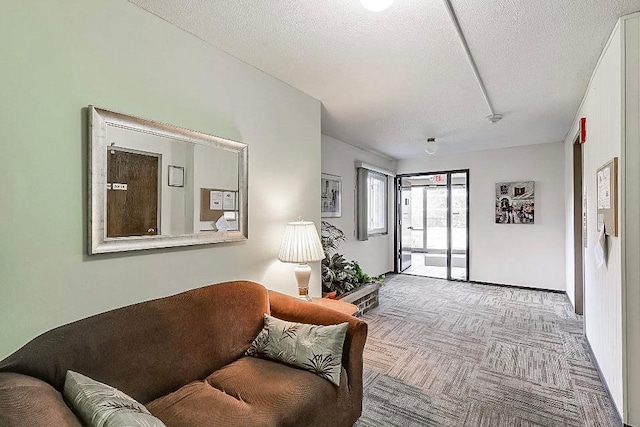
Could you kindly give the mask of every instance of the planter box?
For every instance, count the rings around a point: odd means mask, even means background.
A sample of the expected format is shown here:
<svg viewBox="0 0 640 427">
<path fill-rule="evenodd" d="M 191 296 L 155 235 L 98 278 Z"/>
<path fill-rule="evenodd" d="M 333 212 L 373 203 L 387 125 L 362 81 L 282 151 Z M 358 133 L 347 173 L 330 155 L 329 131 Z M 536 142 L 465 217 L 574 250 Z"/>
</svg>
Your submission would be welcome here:
<svg viewBox="0 0 640 427">
<path fill-rule="evenodd" d="M 379 283 L 370 283 L 350 292 L 340 296 L 336 299 L 356 305 L 358 308 L 357 316 L 363 315 L 370 310 L 378 306 L 379 304 L 378 296 L 380 285 Z"/>
</svg>

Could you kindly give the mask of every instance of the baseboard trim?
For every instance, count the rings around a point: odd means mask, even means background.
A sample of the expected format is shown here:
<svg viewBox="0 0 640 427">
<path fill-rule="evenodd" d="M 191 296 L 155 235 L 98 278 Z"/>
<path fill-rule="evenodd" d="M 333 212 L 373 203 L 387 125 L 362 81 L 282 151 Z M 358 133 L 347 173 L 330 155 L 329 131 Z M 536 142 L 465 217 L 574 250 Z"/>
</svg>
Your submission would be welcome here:
<svg viewBox="0 0 640 427">
<path fill-rule="evenodd" d="M 467 283 L 473 283 L 475 284 L 486 285 L 504 287 L 511 288 L 527 290 L 538 291 L 557 293 L 566 295 L 566 291 L 560 290 L 540 288 L 526 287 L 526 286 L 507 284 L 503 284 L 471 280 Z"/>
<path fill-rule="evenodd" d="M 588 338 L 585 332 L 585 339 L 589 353 L 591 359 L 604 386 L 608 396 L 613 406 L 615 414 L 620 425 L 624 427 L 632 427 L 627 424 L 623 422 L 622 415 L 613 398 L 609 387 L 596 358 L 591 345 Z"/>
<path fill-rule="evenodd" d="M 537 291 L 549 292 L 563 294 L 567 295 L 566 291 L 560 290 L 528 287 L 519 285 L 505 284 L 472 280 L 462 280 L 452 279 L 451 282 L 458 282 L 485 285 L 503 287 L 518 289 Z M 422 277 L 441 280 L 447 280 L 447 279 L 406 273 L 401 272 L 401 273 L 390 272 L 386 275 L 393 274 L 404 275 L 416 277 Z"/>
</svg>

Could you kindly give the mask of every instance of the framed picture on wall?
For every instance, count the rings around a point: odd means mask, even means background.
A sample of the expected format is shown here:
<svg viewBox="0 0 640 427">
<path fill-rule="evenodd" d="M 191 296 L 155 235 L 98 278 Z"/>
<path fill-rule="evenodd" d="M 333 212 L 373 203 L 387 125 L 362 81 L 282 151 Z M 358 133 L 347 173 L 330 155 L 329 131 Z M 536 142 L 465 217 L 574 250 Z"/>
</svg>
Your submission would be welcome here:
<svg viewBox="0 0 640 427">
<path fill-rule="evenodd" d="M 533 224 L 535 216 L 535 205 L 534 201 L 535 185 L 535 181 L 525 181 L 521 182 L 513 182 L 497 183 L 495 187 L 496 192 L 495 207 L 495 222 L 498 224 Z"/>
<path fill-rule="evenodd" d="M 185 180 L 184 167 L 178 166 L 168 165 L 168 186 L 175 187 L 184 187 Z"/>
<path fill-rule="evenodd" d="M 340 176 L 338 176 L 327 174 L 322 174 L 321 179 L 321 217 L 341 217 L 341 207 L 342 185 L 342 181 Z"/>
<path fill-rule="evenodd" d="M 618 156 L 614 158 L 596 170 L 597 209 L 597 229 L 599 233 L 604 226 L 605 235 L 618 236 Z"/>
</svg>

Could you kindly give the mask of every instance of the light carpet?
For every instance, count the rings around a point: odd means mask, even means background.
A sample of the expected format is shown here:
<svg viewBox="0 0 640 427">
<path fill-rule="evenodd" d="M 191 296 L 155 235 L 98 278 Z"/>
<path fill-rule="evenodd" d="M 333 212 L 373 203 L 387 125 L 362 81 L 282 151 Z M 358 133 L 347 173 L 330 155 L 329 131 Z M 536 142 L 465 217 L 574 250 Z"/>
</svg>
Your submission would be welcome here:
<svg viewBox="0 0 640 427">
<path fill-rule="evenodd" d="M 377 426 L 471 426 L 475 427 L 594 426 L 619 426 L 613 406 L 591 360 L 583 333 L 582 318 L 574 314 L 566 295 L 542 291 L 455 282 L 404 275 L 390 275 L 380 290 L 380 306 L 362 317 L 370 327 L 364 354 L 364 392 L 363 413 L 356 427 Z"/>
</svg>

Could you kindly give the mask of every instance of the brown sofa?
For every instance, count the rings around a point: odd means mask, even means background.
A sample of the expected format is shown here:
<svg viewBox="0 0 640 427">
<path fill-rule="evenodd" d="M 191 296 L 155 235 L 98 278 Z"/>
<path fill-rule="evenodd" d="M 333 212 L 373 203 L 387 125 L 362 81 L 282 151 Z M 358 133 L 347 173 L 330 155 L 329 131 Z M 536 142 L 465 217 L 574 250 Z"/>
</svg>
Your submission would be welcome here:
<svg viewBox="0 0 640 427">
<path fill-rule="evenodd" d="M 258 283 L 239 281 L 213 285 L 99 314 L 46 332 L 30 342 L 0 363 L 0 426 L 81 426 L 61 396 L 66 370 L 72 370 L 118 388 L 143 404 L 169 426 L 350 426 L 360 417 L 362 406 L 362 354 L 368 328 L 364 322 L 324 307 L 266 289 Z M 319 324 L 349 323 L 343 354 L 343 368 L 339 387 L 312 373 L 272 361 L 242 356 L 263 325 L 263 312 L 290 321 Z"/>
</svg>

